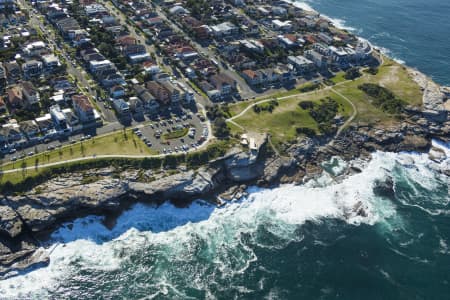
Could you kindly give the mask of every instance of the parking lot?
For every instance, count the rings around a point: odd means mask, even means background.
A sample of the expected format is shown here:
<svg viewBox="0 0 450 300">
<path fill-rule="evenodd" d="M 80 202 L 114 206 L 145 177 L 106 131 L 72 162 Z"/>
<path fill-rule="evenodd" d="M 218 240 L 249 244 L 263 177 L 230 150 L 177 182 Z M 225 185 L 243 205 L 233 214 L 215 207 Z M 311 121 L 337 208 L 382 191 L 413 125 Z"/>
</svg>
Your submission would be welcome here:
<svg viewBox="0 0 450 300">
<path fill-rule="evenodd" d="M 137 126 L 133 129 L 134 133 L 145 142 L 148 146 L 162 154 L 178 153 L 186 151 L 193 148 L 197 148 L 207 137 L 209 133 L 206 124 L 201 120 L 197 114 L 189 113 L 184 115 L 153 122 L 149 124 L 142 124 Z M 177 136 L 172 138 L 170 135 Z"/>
<path fill-rule="evenodd" d="M 209 133 L 206 125 L 204 116 L 198 114 L 196 109 L 189 109 L 173 108 L 150 119 L 146 117 L 140 122 L 133 120 L 129 128 L 133 128 L 133 132 L 151 148 L 161 154 L 179 153 L 199 146 L 205 140 Z M 24 148 L 18 147 L 9 153 L 5 153 L 3 158 L 4 162 L 13 161 L 40 153 L 53 150 L 66 145 L 116 131 L 121 130 L 124 126 L 117 122 L 113 123 L 109 123 L 99 128 L 93 128 L 82 133 L 77 134 L 61 139 L 42 142 L 38 144 Z M 171 133 L 186 133 L 177 138 L 169 138 Z"/>
</svg>

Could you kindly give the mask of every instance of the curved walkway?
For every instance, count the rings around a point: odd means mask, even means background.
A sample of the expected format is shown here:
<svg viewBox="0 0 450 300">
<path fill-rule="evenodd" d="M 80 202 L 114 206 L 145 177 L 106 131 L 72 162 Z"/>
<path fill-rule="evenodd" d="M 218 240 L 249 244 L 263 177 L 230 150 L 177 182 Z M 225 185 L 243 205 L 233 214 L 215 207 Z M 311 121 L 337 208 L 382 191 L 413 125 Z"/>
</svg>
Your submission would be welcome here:
<svg viewBox="0 0 450 300">
<path fill-rule="evenodd" d="M 266 98 L 253 103 L 248 106 L 242 111 L 238 114 L 232 117 L 227 119 L 226 121 L 232 123 L 237 126 L 241 128 L 243 127 L 241 126 L 232 121 L 240 117 L 246 113 L 255 106 L 260 104 L 269 102 L 275 99 L 277 100 L 275 101 L 281 101 L 297 97 L 300 95 L 310 95 L 319 92 L 333 89 L 333 87 L 339 86 L 346 83 L 350 82 L 352 80 L 347 80 L 338 83 L 333 86 L 327 86 L 321 89 L 308 92 L 304 93 L 300 93 L 286 96 L 277 98 Z"/>
<path fill-rule="evenodd" d="M 341 133 L 354 119 L 357 115 L 358 112 L 356 107 L 352 101 L 350 99 L 339 92 L 332 88 L 330 90 L 345 100 L 352 106 L 353 112 L 346 122 L 340 126 L 336 133 L 335 138 L 337 138 Z M 334 139 L 333 141 L 330 143 L 333 143 Z"/>
<path fill-rule="evenodd" d="M 334 89 L 334 87 L 353 81 L 351 80 L 347 80 L 336 84 L 333 86 L 328 86 L 321 89 L 305 93 L 302 93 L 276 98 L 276 101 L 280 101 L 296 97 L 300 95 L 308 95 L 316 93 L 320 91 L 325 91 L 329 90 L 333 92 L 342 98 L 346 101 L 352 106 L 353 112 L 349 119 L 342 125 L 339 128 L 335 136 L 336 139 L 341 133 L 354 119 L 357 115 L 358 112 L 356 107 L 350 99 Z M 264 103 L 274 100 L 273 97 L 269 99 L 263 99 L 259 101 L 253 103 L 248 106 L 242 111 L 238 114 L 232 117 L 227 119 L 226 121 L 238 127 L 243 130 L 245 130 L 245 128 L 234 121 L 236 119 L 242 116 L 255 106 Z"/>
</svg>

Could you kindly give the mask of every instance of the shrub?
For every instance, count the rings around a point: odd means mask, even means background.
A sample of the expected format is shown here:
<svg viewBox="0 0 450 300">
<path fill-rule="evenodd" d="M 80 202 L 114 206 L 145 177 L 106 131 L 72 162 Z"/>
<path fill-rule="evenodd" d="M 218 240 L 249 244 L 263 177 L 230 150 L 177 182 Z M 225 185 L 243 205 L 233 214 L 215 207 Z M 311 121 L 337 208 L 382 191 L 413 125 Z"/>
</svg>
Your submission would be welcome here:
<svg viewBox="0 0 450 300">
<path fill-rule="evenodd" d="M 398 114 L 402 112 L 404 108 L 404 102 L 398 98 L 389 90 L 376 84 L 369 83 L 365 83 L 357 87 L 363 91 L 369 96 L 373 98 L 373 105 L 379 108 L 387 113 L 394 114 Z"/>
<path fill-rule="evenodd" d="M 304 135 L 309 136 L 307 137 L 312 137 L 316 135 L 316 133 L 313 129 L 304 127 L 299 127 L 297 128 L 296 129 L 296 133 L 299 135 L 303 134 Z"/>
<path fill-rule="evenodd" d="M 349 68 L 351 69 L 347 70 L 344 76 L 345 79 L 349 80 L 353 80 L 361 76 L 362 75 L 359 70 L 358 68 Z"/>
</svg>

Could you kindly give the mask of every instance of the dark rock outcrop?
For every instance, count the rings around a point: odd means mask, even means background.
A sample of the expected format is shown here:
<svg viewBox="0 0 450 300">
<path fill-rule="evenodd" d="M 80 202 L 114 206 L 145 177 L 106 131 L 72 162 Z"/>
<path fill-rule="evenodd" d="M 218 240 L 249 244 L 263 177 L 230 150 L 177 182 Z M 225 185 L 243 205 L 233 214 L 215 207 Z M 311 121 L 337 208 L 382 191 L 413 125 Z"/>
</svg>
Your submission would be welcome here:
<svg viewBox="0 0 450 300">
<path fill-rule="evenodd" d="M 5 236 L 9 238 L 14 238 L 18 236 L 22 231 L 23 223 L 18 214 L 11 207 L 4 205 L 0 205 L 0 234 Z"/>
<path fill-rule="evenodd" d="M 389 198 L 393 199 L 395 197 L 394 182 L 392 178 L 393 177 L 388 176 L 383 180 L 378 180 L 374 182 L 373 191 L 375 195 Z"/>
<path fill-rule="evenodd" d="M 190 199 L 190 198 L 203 195 L 213 190 L 216 186 L 215 177 L 220 170 L 214 169 L 209 169 L 207 170 L 203 169 L 199 171 L 188 171 L 169 176 L 153 182 L 148 183 L 134 182 L 129 184 L 129 191 L 133 193 L 142 194 L 154 197 L 159 197 L 163 199 Z"/>
</svg>

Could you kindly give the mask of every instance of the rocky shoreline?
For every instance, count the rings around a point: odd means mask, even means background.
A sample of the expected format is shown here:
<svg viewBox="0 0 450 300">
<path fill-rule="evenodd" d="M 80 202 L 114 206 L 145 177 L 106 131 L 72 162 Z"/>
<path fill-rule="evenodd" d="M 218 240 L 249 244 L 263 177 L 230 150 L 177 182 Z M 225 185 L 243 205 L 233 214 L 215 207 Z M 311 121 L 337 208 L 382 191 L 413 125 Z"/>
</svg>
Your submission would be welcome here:
<svg viewBox="0 0 450 300">
<path fill-rule="evenodd" d="M 49 261 L 47 251 L 40 247 L 40 242 L 63 222 L 91 214 L 116 216 L 136 202 L 159 203 L 169 199 L 177 205 L 188 205 L 193 199 L 208 198 L 220 205 L 224 201 L 243 196 L 248 185 L 256 185 L 264 187 L 272 187 L 285 183 L 300 184 L 322 172 L 321 163 L 338 156 L 348 161 L 358 158 L 370 158 L 371 153 L 377 150 L 391 152 L 410 151 L 429 152 L 431 159 L 440 160 L 446 157 L 444 152 L 432 148 L 431 141 L 434 137 L 448 142 L 450 137 L 450 124 L 445 106 L 446 96 L 442 93 L 436 98 L 437 88 L 426 83 L 424 87 L 424 110 L 408 108 L 406 118 L 397 125 L 389 127 L 367 124 L 353 124 L 338 137 L 306 138 L 289 147 L 285 156 L 278 156 L 272 152 L 268 143 L 263 143 L 257 153 L 251 153 L 235 148 L 222 158 L 213 161 L 197 170 L 189 170 L 158 178 L 148 177 L 152 180 L 142 180 L 142 176 L 138 176 L 138 170 L 128 170 L 119 174 L 112 168 L 93 170 L 82 173 L 61 175 L 20 195 L 0 195 L 0 274 L 3 278 L 15 275 L 31 268 L 46 265 Z M 361 172 L 356 167 L 349 167 L 347 174 Z M 364 214 L 364 208 L 355 207 L 356 214 Z M 86 176 L 96 179 L 88 183 L 82 181 Z M 113 217 L 108 224 L 113 227 L 114 222 Z"/>
</svg>

